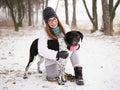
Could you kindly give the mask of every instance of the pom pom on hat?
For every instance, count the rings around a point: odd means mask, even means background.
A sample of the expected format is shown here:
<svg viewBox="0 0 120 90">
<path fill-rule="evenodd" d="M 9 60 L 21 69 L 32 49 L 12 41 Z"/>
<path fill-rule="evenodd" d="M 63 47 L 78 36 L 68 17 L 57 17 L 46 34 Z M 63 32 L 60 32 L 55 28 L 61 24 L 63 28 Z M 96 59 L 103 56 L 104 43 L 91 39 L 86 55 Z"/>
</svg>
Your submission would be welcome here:
<svg viewBox="0 0 120 90">
<path fill-rule="evenodd" d="M 43 18 L 46 24 L 48 22 L 49 18 L 56 17 L 58 20 L 58 18 L 55 11 L 54 12 L 53 8 L 49 7 L 46 7 L 43 11 Z"/>
</svg>

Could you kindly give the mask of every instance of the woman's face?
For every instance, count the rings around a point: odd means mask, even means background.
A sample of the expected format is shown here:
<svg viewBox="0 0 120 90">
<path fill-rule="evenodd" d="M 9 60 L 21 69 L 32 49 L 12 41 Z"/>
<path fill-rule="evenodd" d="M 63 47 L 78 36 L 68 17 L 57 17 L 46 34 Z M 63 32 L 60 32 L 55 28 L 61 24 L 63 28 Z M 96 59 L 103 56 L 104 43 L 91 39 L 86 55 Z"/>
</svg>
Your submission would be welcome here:
<svg viewBox="0 0 120 90">
<path fill-rule="evenodd" d="M 58 26 L 58 22 L 57 18 L 53 17 L 49 19 L 48 22 L 49 27 L 54 28 L 56 28 Z"/>
</svg>

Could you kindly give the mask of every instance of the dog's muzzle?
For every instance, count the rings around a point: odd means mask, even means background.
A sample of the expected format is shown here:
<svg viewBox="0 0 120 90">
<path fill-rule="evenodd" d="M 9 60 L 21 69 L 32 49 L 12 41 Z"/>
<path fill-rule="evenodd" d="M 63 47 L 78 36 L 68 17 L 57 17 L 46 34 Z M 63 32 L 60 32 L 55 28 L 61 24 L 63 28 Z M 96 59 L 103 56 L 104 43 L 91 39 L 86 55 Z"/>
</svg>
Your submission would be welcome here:
<svg viewBox="0 0 120 90">
<path fill-rule="evenodd" d="M 71 52 L 78 50 L 80 48 L 80 44 L 76 44 L 78 45 L 74 45 L 70 46 L 70 51 L 73 51 Z"/>
</svg>

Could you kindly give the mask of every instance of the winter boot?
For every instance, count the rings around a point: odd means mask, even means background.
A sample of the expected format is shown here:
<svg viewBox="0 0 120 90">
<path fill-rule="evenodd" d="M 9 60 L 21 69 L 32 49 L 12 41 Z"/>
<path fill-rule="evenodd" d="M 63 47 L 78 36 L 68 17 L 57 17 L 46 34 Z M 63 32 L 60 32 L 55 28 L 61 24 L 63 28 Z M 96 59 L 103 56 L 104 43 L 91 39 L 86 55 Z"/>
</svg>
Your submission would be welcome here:
<svg viewBox="0 0 120 90">
<path fill-rule="evenodd" d="M 75 67 L 74 69 L 76 82 L 77 85 L 84 85 L 84 83 L 82 75 L 82 67 Z"/>
</svg>

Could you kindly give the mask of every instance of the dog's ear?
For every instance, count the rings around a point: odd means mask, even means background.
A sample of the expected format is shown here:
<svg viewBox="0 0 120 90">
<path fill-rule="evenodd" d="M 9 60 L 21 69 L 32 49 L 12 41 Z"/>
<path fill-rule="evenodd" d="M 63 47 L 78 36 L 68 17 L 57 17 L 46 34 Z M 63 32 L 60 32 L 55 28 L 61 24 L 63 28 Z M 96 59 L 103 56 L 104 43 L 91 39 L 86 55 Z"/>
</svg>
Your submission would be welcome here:
<svg viewBox="0 0 120 90">
<path fill-rule="evenodd" d="M 68 31 L 65 35 L 65 39 L 68 39 L 70 35 L 71 31 L 69 33 Z"/>
<path fill-rule="evenodd" d="M 81 39 L 81 43 L 83 39 L 83 35 L 80 31 L 76 31 L 79 33 Z"/>
</svg>

